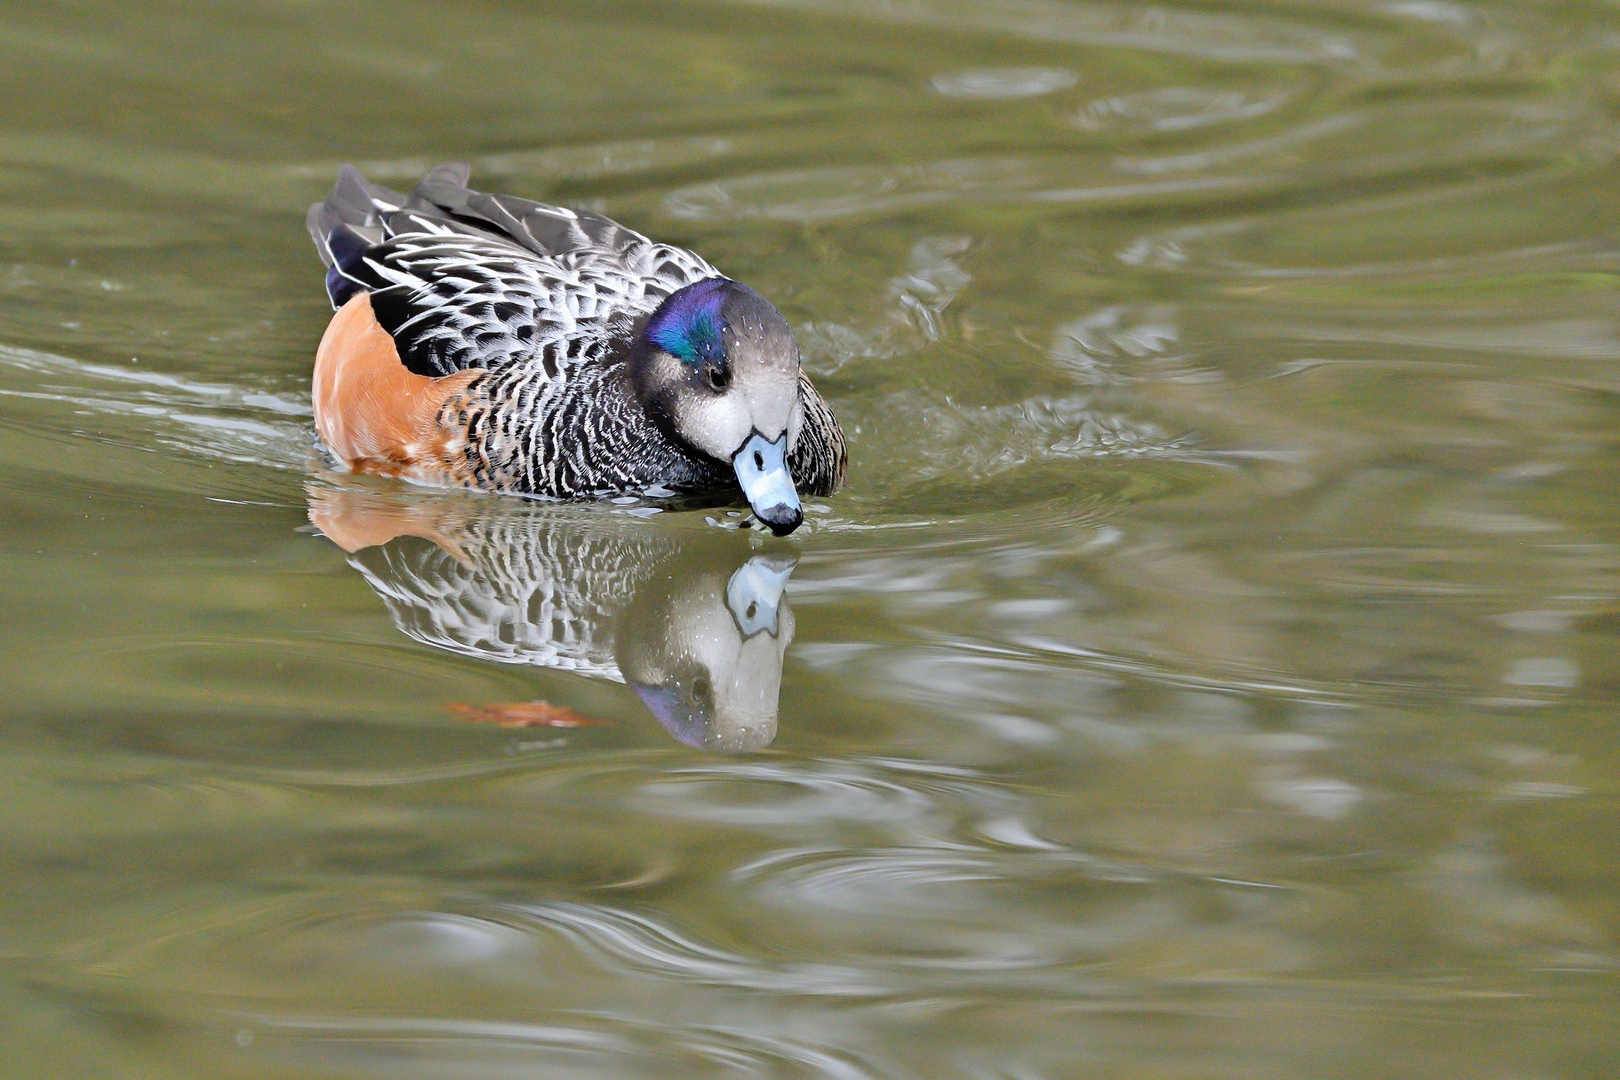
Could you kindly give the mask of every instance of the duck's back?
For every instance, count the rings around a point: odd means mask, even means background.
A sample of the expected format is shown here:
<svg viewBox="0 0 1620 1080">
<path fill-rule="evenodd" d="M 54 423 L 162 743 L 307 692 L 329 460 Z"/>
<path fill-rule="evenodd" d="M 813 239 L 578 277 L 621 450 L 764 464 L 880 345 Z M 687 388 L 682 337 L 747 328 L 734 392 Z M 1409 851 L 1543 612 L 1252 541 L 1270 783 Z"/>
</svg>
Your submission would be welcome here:
<svg viewBox="0 0 1620 1080">
<path fill-rule="evenodd" d="M 720 275 L 705 260 L 687 250 L 657 243 L 602 216 L 467 189 L 468 167 L 448 164 L 428 172 L 408 197 L 370 183 L 346 165 L 330 197 L 310 208 L 308 226 L 327 269 L 327 291 L 336 309 L 360 292 L 368 292 L 376 320 L 393 339 L 404 367 L 419 375 L 438 377 L 473 368 L 499 373 L 520 366 L 540 382 L 566 378 L 573 369 L 596 363 L 625 342 L 636 319 L 652 311 L 667 295 L 691 283 Z"/>
</svg>

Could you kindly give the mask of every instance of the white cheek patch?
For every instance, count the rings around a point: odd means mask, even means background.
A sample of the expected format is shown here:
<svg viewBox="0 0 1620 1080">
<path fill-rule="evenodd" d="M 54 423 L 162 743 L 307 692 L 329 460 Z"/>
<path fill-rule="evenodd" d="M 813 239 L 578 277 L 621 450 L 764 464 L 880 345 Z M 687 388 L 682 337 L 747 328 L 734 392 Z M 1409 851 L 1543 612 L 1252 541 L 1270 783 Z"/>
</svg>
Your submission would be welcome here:
<svg viewBox="0 0 1620 1080">
<path fill-rule="evenodd" d="M 799 392 L 800 375 L 797 352 L 789 336 L 785 344 L 775 341 L 767 352 L 760 342 L 733 337 L 729 340 L 730 388 L 717 394 L 688 380 L 689 371 L 672 372 L 663 366 L 664 362 L 679 364 L 673 357 L 660 358 L 659 378 L 674 389 L 671 408 L 676 430 L 689 444 L 711 457 L 729 463 L 746 440 L 757 431 L 773 444 L 786 432 L 789 450 L 796 444 L 803 413 Z"/>
<path fill-rule="evenodd" d="M 738 397 L 743 401 L 752 420 L 751 427 L 773 441 L 792 426 L 801 410 L 798 390 L 799 380 L 798 365 L 765 362 L 752 358 L 741 358 L 733 362 L 733 386 L 728 396 Z"/>
<path fill-rule="evenodd" d="M 727 463 L 754 430 L 754 422 L 746 403 L 733 394 L 711 396 L 688 393 L 676 399 L 676 427 L 693 446 L 714 458 Z"/>
</svg>

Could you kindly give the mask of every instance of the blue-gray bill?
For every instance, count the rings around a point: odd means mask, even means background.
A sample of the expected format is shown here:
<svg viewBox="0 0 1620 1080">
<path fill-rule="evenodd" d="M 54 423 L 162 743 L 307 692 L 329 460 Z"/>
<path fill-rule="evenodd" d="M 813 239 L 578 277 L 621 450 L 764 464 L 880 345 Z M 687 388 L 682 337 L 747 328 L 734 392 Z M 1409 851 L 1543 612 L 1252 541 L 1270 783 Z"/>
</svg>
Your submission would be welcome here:
<svg viewBox="0 0 1620 1080">
<path fill-rule="evenodd" d="M 778 536 L 788 535 L 801 524 L 803 517 L 800 501 L 786 461 L 787 445 L 786 431 L 774 443 L 756 431 L 742 445 L 733 457 L 733 463 L 741 488 L 756 516 Z"/>
</svg>

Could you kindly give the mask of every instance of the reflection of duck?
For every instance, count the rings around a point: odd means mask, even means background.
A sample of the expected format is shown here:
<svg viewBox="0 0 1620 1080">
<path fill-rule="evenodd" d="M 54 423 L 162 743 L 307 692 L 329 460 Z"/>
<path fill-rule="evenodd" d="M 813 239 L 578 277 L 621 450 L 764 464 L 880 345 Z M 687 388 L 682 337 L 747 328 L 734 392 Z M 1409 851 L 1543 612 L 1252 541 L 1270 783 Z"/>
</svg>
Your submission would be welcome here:
<svg viewBox="0 0 1620 1080">
<path fill-rule="evenodd" d="M 569 498 L 659 486 L 693 492 L 739 491 L 773 532 L 790 533 L 803 520 L 798 493 L 830 494 L 844 473 L 844 440 L 834 417 L 804 373 L 788 322 L 762 295 L 720 273 L 694 253 L 654 242 L 601 216 L 470 190 L 466 166 L 442 166 L 428 173 L 408 197 L 368 183 L 345 167 L 332 194 L 310 210 L 309 227 L 328 270 L 325 284 L 336 313 L 317 352 L 313 390 L 315 422 L 322 439 L 348 468 L 422 482 Z"/>
<path fill-rule="evenodd" d="M 540 666 L 629 684 L 666 730 L 687 745 L 719 750 L 749 750 L 765 746 L 775 737 L 782 662 L 795 626 L 783 592 L 796 560 L 790 551 L 764 553 L 741 545 L 737 534 L 688 529 L 672 531 L 645 520 L 557 506 L 470 506 L 462 498 L 446 503 L 395 500 L 377 493 L 311 487 L 310 520 L 351 555 L 349 560 L 384 601 L 398 629 L 418 641 L 480 659 Z"/>
</svg>

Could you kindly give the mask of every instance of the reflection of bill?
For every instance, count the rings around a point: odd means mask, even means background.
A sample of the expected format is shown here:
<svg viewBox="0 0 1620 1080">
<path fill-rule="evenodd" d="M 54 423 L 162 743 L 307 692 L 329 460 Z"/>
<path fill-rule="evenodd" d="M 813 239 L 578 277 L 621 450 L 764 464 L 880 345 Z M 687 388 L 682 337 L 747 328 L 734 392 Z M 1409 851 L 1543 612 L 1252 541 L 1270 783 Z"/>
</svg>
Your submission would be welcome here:
<svg viewBox="0 0 1620 1080">
<path fill-rule="evenodd" d="M 773 543 L 765 552 L 727 531 L 667 527 L 661 522 L 604 513 L 600 507 L 568 507 L 336 489 L 310 485 L 310 519 L 323 533 L 350 553 L 350 562 L 384 601 L 397 627 L 410 637 L 437 647 L 496 662 L 528 664 L 628 683 L 663 727 L 683 744 L 715 750 L 742 751 L 764 747 L 775 737 L 783 657 L 792 638 L 795 620 L 783 594 L 797 559 L 791 548 Z"/>
</svg>

